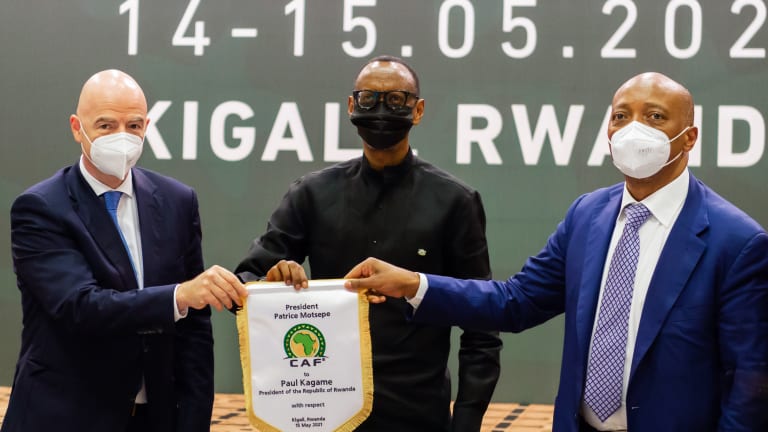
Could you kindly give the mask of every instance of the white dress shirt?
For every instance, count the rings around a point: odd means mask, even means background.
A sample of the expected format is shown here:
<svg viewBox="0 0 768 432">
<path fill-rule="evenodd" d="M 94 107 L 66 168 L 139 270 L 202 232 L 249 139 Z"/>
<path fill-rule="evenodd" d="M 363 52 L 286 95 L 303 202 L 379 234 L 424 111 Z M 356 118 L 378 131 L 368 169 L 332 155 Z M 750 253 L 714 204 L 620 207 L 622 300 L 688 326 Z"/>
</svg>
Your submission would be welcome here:
<svg viewBox="0 0 768 432">
<path fill-rule="evenodd" d="M 640 249 L 628 325 L 627 346 L 622 389 L 622 403 L 619 409 L 603 423 L 582 399 L 581 412 L 586 421 L 597 430 L 627 430 L 626 403 L 626 396 L 635 343 L 643 308 L 651 279 L 669 234 L 681 211 L 687 195 L 690 178 L 687 168 L 683 173 L 670 183 L 641 201 L 652 213 L 639 230 Z M 597 303 L 598 307 L 593 325 L 593 336 L 599 313 L 599 309 L 605 287 L 609 264 L 624 227 L 626 218 L 623 210 L 627 205 L 638 202 L 630 195 L 625 185 L 621 206 L 605 261 Z M 413 298 L 407 299 L 414 309 L 418 308 L 428 289 L 427 277 L 419 272 L 420 283 L 417 293 Z"/>
<path fill-rule="evenodd" d="M 130 171 L 124 180 L 117 188 L 113 189 L 102 183 L 89 173 L 85 167 L 82 155 L 79 164 L 79 168 L 84 178 L 96 195 L 100 196 L 109 191 L 117 191 L 122 192 L 118 205 L 117 212 L 118 224 L 129 250 L 139 289 L 144 289 L 142 250 L 138 211 L 132 180 L 132 171 Z M 186 317 L 186 313 L 182 314 L 178 309 L 175 296 L 178 285 L 174 291 L 173 312 L 175 321 Z M 136 403 L 147 403 L 145 386 L 142 380 L 142 386 L 136 398 Z"/>
</svg>

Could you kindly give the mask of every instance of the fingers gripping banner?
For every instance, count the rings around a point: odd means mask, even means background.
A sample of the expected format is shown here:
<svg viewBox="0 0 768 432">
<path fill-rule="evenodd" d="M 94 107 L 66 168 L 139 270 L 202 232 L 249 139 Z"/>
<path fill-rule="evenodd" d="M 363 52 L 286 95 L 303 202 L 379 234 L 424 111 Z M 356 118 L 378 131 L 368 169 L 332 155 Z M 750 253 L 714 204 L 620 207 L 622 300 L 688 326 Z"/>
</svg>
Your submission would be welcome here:
<svg viewBox="0 0 768 432">
<path fill-rule="evenodd" d="M 284 283 L 258 282 L 246 284 L 249 295 L 237 317 L 247 414 L 251 425 L 263 432 L 274 431 L 352 431 L 364 421 L 370 413 L 373 399 L 372 364 L 367 302 L 363 295 L 346 291 L 343 287 L 343 280 L 310 280 L 308 289 L 297 291 Z"/>
</svg>

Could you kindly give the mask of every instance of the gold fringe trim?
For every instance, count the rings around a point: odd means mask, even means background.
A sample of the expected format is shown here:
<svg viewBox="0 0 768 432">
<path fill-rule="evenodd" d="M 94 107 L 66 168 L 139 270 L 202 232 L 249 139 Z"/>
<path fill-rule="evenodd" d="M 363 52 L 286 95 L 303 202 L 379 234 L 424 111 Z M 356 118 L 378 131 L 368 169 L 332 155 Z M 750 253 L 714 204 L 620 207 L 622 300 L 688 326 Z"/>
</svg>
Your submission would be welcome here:
<svg viewBox="0 0 768 432">
<path fill-rule="evenodd" d="M 243 306 L 236 314 L 237 327 L 240 347 L 240 357 L 243 376 L 243 384 L 247 416 L 251 425 L 257 428 L 257 431 L 264 432 L 280 432 L 280 430 L 265 422 L 254 414 L 253 407 L 251 380 L 251 365 L 248 327 L 248 311 L 247 307 L 248 301 L 246 297 L 243 301 Z"/>
<path fill-rule="evenodd" d="M 349 432 L 353 431 L 368 418 L 372 410 L 373 400 L 373 377 L 372 354 L 369 315 L 369 303 L 364 292 L 358 291 L 358 301 L 360 340 L 360 354 L 361 362 L 363 393 L 363 405 L 360 411 L 335 430 L 341 432 Z"/>
</svg>

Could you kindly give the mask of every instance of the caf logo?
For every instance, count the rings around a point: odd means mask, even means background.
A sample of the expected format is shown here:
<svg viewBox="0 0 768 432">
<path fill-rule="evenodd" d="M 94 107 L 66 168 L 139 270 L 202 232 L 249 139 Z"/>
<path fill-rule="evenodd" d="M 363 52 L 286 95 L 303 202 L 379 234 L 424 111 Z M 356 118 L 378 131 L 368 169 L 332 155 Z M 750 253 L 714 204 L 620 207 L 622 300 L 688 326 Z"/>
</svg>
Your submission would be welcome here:
<svg viewBox="0 0 768 432">
<path fill-rule="evenodd" d="M 288 358 L 324 357 L 326 346 L 325 338 L 320 330 L 314 326 L 309 324 L 303 323 L 294 326 L 287 331 L 284 338 L 284 349 Z"/>
</svg>

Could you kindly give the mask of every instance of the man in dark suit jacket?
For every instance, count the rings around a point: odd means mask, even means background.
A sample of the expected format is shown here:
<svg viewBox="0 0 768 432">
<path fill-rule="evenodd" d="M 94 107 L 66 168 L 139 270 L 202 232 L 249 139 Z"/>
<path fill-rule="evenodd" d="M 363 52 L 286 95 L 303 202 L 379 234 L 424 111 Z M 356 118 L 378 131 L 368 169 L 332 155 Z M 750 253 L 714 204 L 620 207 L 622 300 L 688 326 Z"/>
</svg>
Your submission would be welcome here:
<svg viewBox="0 0 768 432">
<path fill-rule="evenodd" d="M 71 129 L 83 152 L 80 161 L 24 192 L 13 202 L 11 217 L 13 261 L 22 298 L 23 326 L 21 349 L 2 432 L 91 431 L 96 432 L 149 431 L 209 431 L 213 397 L 213 355 L 209 305 L 229 308 L 247 294 L 235 275 L 216 265 L 203 273 L 200 224 L 195 193 L 191 188 L 170 178 L 133 166 L 140 155 L 147 121 L 147 102 L 138 84 L 123 72 L 112 70 L 97 73 L 84 84 L 75 115 L 70 118 Z"/>
<path fill-rule="evenodd" d="M 437 276 L 415 274 L 373 259 L 360 264 L 346 276 L 366 278 L 348 282 L 348 288 L 369 288 L 375 291 L 369 300 L 380 303 L 387 296 L 406 296 L 417 307 L 416 322 L 448 323 L 519 332 L 565 312 L 565 335 L 559 391 L 555 402 L 554 431 L 627 430 L 631 432 L 698 431 L 768 431 L 768 234 L 754 221 L 687 172 L 687 155 L 698 137 L 693 122 L 693 101 L 687 89 L 663 75 L 649 72 L 630 79 L 615 94 L 608 133 L 615 165 L 625 174 L 625 182 L 584 195 L 575 201 L 542 251 L 528 260 L 521 272 L 504 281 L 463 281 Z M 634 276 L 616 278 L 611 275 L 629 253 L 622 245 L 638 244 L 629 239 L 640 208 L 647 219 L 636 228 L 639 241 Z M 629 281 L 628 296 L 617 303 L 616 280 Z M 618 370 L 609 358 L 620 360 Z"/>
<path fill-rule="evenodd" d="M 485 234 L 485 215 L 479 194 L 449 174 L 412 154 L 408 137 L 409 129 L 420 122 L 424 111 L 424 100 L 419 98 L 419 83 L 415 72 L 400 59 L 384 56 L 370 60 L 357 75 L 354 90 L 348 101 L 348 111 L 363 140 L 363 157 L 340 163 L 302 177 L 293 184 L 270 219 L 266 233 L 254 241 L 250 250 L 235 271 L 245 279 L 266 275 L 268 280 L 283 280 L 300 286 L 307 281 L 303 268 L 297 263 L 308 257 L 313 278 L 338 278 L 365 257 L 374 256 L 427 272 L 459 277 L 489 279 L 490 271 Z M 370 310 L 374 391 L 372 414 L 357 430 L 364 431 L 397 431 L 440 432 L 452 430 L 465 432 L 478 431 L 498 378 L 501 342 L 496 332 L 465 331 L 460 340 L 458 393 L 452 416 L 450 410 L 451 395 L 447 367 L 451 330 L 449 326 L 409 325 L 404 317 L 408 307 L 405 301 L 392 301 L 387 306 Z"/>
</svg>

